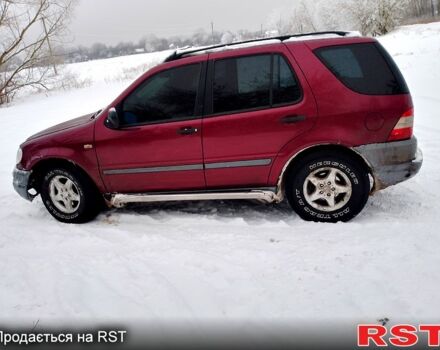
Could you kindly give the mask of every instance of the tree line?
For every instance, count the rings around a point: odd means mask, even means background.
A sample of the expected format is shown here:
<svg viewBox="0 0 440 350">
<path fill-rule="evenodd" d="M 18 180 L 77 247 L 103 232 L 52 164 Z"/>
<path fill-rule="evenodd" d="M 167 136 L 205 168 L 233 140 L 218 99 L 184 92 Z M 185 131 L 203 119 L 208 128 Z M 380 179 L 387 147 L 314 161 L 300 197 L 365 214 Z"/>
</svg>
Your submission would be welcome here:
<svg viewBox="0 0 440 350">
<path fill-rule="evenodd" d="M 120 56 L 169 50 L 191 46 L 206 46 L 223 42 L 225 43 L 240 40 L 254 39 L 261 36 L 261 31 L 254 31 L 240 30 L 234 33 L 229 31 L 222 32 L 218 31 L 210 32 L 200 29 L 190 36 L 182 37 L 175 36 L 173 37 L 159 37 L 152 34 L 144 37 L 137 42 L 129 41 L 121 42 L 115 45 L 107 45 L 103 43 L 96 43 L 88 47 L 82 45 L 77 47 L 66 49 L 59 54 L 63 55 L 68 63 L 79 62 L 97 59 L 102 59 Z"/>
</svg>

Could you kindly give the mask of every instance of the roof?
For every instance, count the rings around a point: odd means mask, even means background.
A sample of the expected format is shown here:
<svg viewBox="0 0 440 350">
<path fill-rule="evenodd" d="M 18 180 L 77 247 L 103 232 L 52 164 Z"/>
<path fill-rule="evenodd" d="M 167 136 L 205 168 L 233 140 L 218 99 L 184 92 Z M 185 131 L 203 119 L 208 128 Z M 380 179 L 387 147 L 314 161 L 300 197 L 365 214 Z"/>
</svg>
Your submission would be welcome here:
<svg viewBox="0 0 440 350">
<path fill-rule="evenodd" d="M 171 62 L 182 58 L 199 54 L 205 54 L 220 51 L 236 49 L 277 43 L 298 41 L 318 39 L 326 39 L 338 37 L 347 37 L 360 36 L 359 32 L 331 31 L 325 31 L 321 32 L 317 32 L 300 34 L 287 35 L 265 38 L 236 42 L 227 44 L 223 44 L 194 48 L 188 48 L 177 50 L 163 61 L 166 62 Z"/>
</svg>

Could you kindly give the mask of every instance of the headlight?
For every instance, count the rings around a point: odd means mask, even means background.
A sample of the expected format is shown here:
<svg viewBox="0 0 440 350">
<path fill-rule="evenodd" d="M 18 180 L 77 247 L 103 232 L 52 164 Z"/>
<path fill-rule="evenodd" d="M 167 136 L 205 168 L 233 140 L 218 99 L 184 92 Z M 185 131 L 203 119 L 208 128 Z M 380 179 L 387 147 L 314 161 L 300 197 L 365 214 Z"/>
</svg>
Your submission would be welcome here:
<svg viewBox="0 0 440 350">
<path fill-rule="evenodd" d="M 21 147 L 20 147 L 17 152 L 16 159 L 16 164 L 19 164 L 21 162 L 23 154 Z"/>
</svg>

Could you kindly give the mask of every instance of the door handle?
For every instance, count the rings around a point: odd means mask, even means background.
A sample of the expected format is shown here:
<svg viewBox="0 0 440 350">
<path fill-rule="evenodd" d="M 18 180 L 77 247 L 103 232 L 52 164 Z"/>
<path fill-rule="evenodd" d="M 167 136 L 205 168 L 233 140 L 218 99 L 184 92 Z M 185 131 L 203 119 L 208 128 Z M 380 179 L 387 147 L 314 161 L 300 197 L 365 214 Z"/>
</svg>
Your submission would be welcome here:
<svg viewBox="0 0 440 350">
<path fill-rule="evenodd" d="M 281 122 L 284 124 L 294 124 L 300 122 L 305 121 L 306 117 L 305 115 L 292 115 L 288 116 L 281 118 Z"/>
<path fill-rule="evenodd" d="M 189 135 L 194 134 L 198 132 L 198 130 L 197 128 L 189 127 L 181 127 L 177 132 L 182 135 Z"/>
</svg>

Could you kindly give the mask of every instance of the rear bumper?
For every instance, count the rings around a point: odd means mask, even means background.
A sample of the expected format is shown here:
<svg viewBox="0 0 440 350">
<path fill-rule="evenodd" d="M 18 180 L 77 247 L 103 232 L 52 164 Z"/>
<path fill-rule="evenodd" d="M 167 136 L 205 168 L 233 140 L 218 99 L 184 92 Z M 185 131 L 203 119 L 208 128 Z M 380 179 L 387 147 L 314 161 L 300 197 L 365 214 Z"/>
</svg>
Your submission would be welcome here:
<svg viewBox="0 0 440 350">
<path fill-rule="evenodd" d="M 13 186 L 17 193 L 23 198 L 27 200 L 32 201 L 33 200 L 35 196 L 31 195 L 28 191 L 29 187 L 29 183 L 31 174 L 31 171 L 26 171 L 15 168 L 14 167 L 13 174 Z"/>
<path fill-rule="evenodd" d="M 375 180 L 374 191 L 380 190 L 407 180 L 416 175 L 419 171 L 423 162 L 423 156 L 421 150 L 418 148 L 417 139 L 414 137 L 409 140 L 394 142 L 376 144 L 372 144 L 356 147 L 353 149 L 362 156 L 370 166 Z"/>
</svg>

